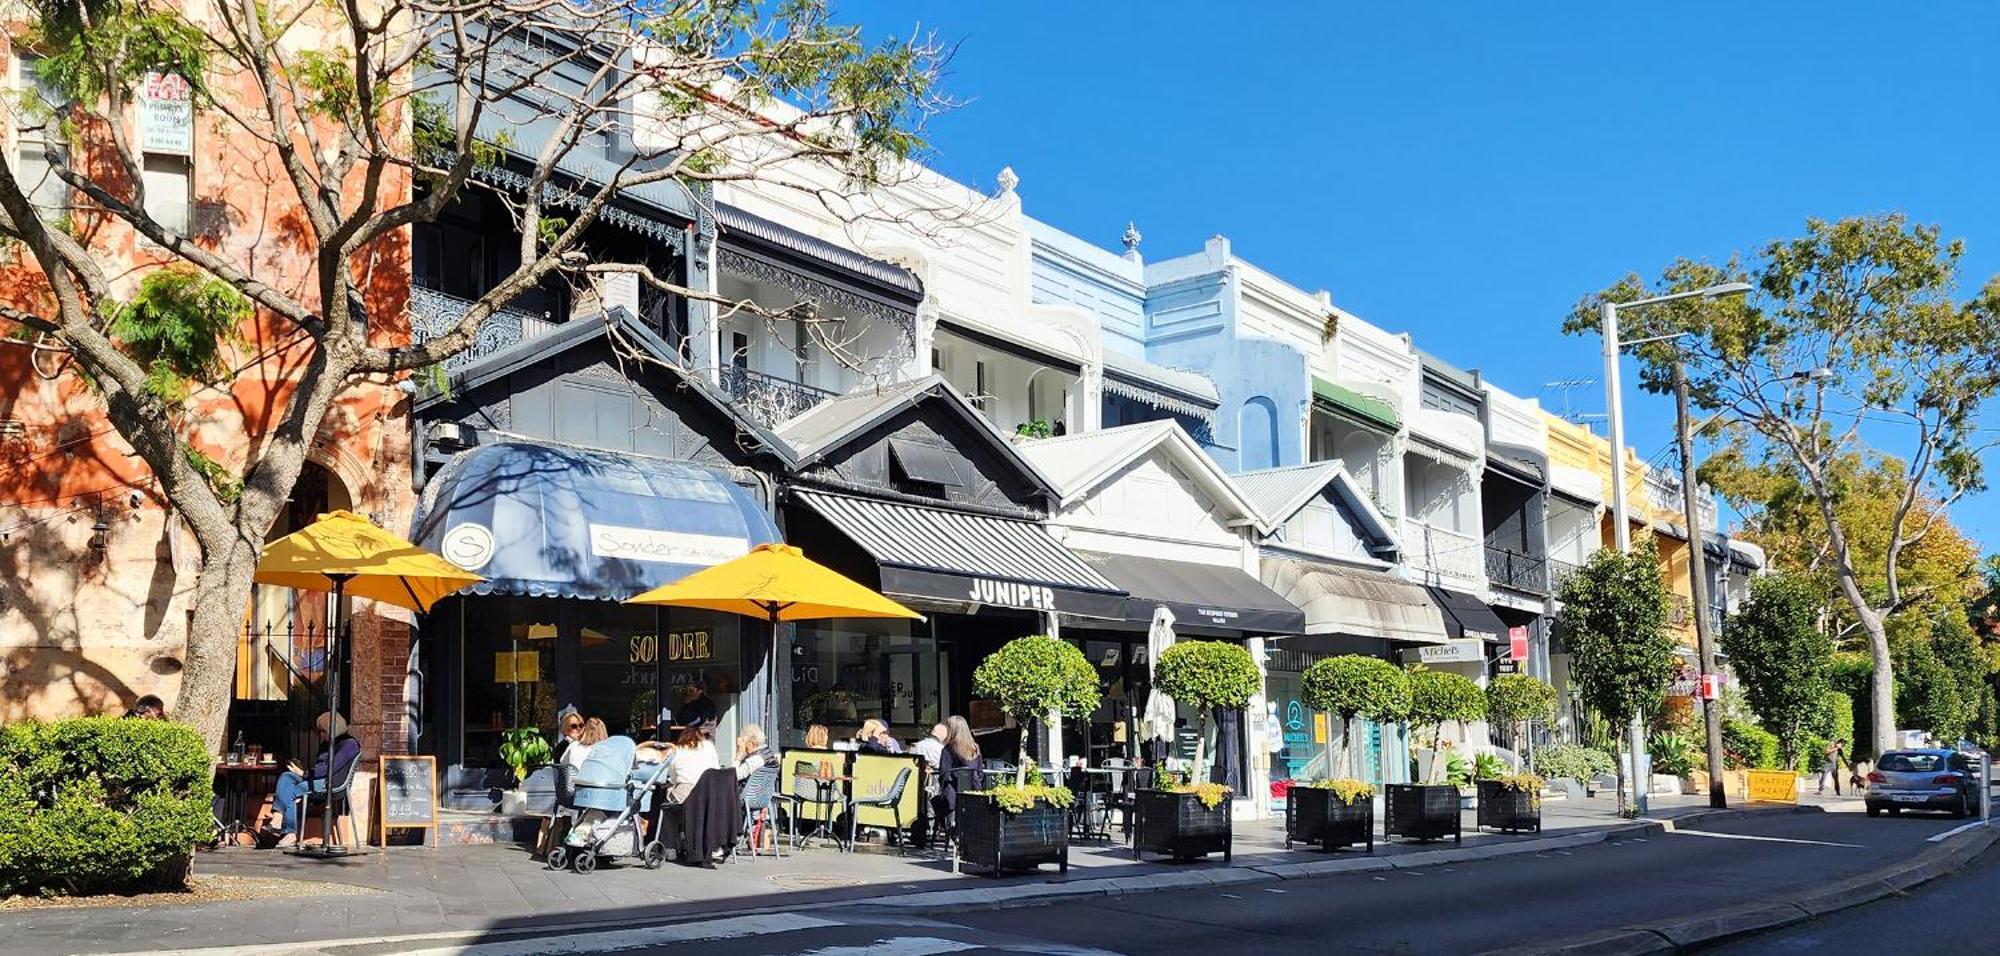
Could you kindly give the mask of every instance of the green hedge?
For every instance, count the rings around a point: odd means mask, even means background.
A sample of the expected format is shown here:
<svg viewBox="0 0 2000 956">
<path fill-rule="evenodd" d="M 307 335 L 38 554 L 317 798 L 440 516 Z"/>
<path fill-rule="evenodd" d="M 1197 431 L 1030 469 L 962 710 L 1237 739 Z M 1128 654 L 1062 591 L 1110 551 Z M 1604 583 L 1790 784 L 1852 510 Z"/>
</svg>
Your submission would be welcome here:
<svg viewBox="0 0 2000 956">
<path fill-rule="evenodd" d="M 212 769 L 205 745 L 192 727 L 171 722 L 93 717 L 50 722 L 26 721 L 0 725 L 0 894 L 76 895 L 184 886 L 193 847 L 211 836 Z"/>
<path fill-rule="evenodd" d="M 1582 781 L 1599 774 L 1614 773 L 1616 766 L 1615 758 L 1607 752 L 1574 744 L 1562 744 L 1545 748 L 1535 753 L 1534 763 L 1537 774 L 1547 778 L 1564 777 Z"/>
<path fill-rule="evenodd" d="M 1732 768 L 1774 770 L 1782 767 L 1780 742 L 1776 735 L 1748 721 L 1730 719 L 1723 722 L 1723 741 L 1726 761 Z"/>
</svg>

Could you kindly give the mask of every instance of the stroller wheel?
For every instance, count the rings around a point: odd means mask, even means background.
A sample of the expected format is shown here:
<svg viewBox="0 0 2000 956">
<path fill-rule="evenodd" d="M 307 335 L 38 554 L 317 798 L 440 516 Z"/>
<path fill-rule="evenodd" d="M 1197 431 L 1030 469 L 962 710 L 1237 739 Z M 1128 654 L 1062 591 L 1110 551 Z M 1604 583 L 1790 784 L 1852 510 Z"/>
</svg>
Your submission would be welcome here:
<svg viewBox="0 0 2000 956">
<path fill-rule="evenodd" d="M 660 841 L 652 841 L 646 845 L 642 857 L 642 864 L 648 869 L 656 869 L 664 864 L 666 857 L 666 847 Z"/>
<path fill-rule="evenodd" d="M 597 864 L 597 855 L 593 850 L 585 849 L 576 853 L 571 863 L 573 870 L 579 874 L 588 874 L 593 872 Z"/>
<path fill-rule="evenodd" d="M 559 870 L 564 869 L 568 862 L 569 854 L 567 848 L 560 846 L 550 848 L 546 856 L 546 867 L 551 870 Z"/>
</svg>

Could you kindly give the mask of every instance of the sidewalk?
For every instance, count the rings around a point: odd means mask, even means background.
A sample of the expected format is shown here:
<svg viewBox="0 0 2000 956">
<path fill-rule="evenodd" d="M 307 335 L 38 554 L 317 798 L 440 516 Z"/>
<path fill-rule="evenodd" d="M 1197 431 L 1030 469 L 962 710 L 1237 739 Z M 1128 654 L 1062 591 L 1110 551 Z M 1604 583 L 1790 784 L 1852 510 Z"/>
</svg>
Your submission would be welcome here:
<svg viewBox="0 0 2000 956">
<path fill-rule="evenodd" d="M 231 850 L 202 854 L 196 873 L 331 882 L 366 891 L 211 904 L 41 909 L 0 915 L 0 953 L 114 952 L 238 945 L 270 945 L 319 939 L 519 929 L 556 925 L 627 925 L 738 911 L 863 902 L 893 905 L 918 893 L 942 906 L 1005 905 L 1058 891 L 1057 885 L 1085 881 L 1127 892 L 1197 882 L 1228 882 L 1325 871 L 1438 861 L 1452 843 L 1378 842 L 1373 860 L 1359 851 L 1325 853 L 1306 848 L 1284 850 L 1282 820 L 1238 823 L 1232 863 L 1136 862 L 1122 843 L 1073 845 L 1066 878 L 1051 868 L 999 878 L 952 873 L 950 862 L 936 853 L 904 856 L 873 846 L 851 854 L 811 848 L 781 858 L 745 859 L 710 871 L 676 866 L 648 872 L 635 863 L 607 864 L 588 876 L 547 870 L 519 847 L 490 845 L 438 848 L 398 847 L 326 862 L 269 851 Z M 1474 831 L 1467 812 L 1463 849 L 1453 858 L 1474 859 L 1510 852 L 1555 852 L 1658 825 L 1617 819 L 1608 798 L 1545 803 L 1543 834 L 1504 835 Z M 1671 819 L 1707 810 L 1705 797 L 1659 797 L 1654 799 L 1652 819 Z"/>
</svg>

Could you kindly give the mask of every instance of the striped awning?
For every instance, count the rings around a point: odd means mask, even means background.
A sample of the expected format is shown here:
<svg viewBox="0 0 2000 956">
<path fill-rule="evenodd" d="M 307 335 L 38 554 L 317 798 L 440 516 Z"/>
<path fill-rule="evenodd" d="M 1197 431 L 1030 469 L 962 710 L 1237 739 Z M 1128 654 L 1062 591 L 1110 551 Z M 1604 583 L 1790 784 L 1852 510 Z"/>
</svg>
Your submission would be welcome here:
<svg viewBox="0 0 2000 956">
<path fill-rule="evenodd" d="M 792 492 L 797 500 L 826 520 L 874 560 L 880 571 L 882 592 L 900 597 L 962 605 L 990 605 L 1114 618 L 1122 614 L 1125 592 L 1054 539 L 1040 522 L 800 488 Z"/>
</svg>

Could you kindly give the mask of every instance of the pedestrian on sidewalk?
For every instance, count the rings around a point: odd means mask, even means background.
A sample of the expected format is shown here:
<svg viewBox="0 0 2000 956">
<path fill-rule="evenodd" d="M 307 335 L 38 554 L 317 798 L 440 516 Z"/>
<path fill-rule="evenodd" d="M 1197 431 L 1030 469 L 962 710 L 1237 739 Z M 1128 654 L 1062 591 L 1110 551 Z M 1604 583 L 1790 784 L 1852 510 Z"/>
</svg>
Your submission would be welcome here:
<svg viewBox="0 0 2000 956">
<path fill-rule="evenodd" d="M 1841 777 L 1847 772 L 1844 749 L 1845 741 L 1834 739 L 1825 744 L 1818 784 L 1818 793 L 1824 795 L 1827 780 L 1831 777 L 1837 797 L 1841 794 Z"/>
</svg>

